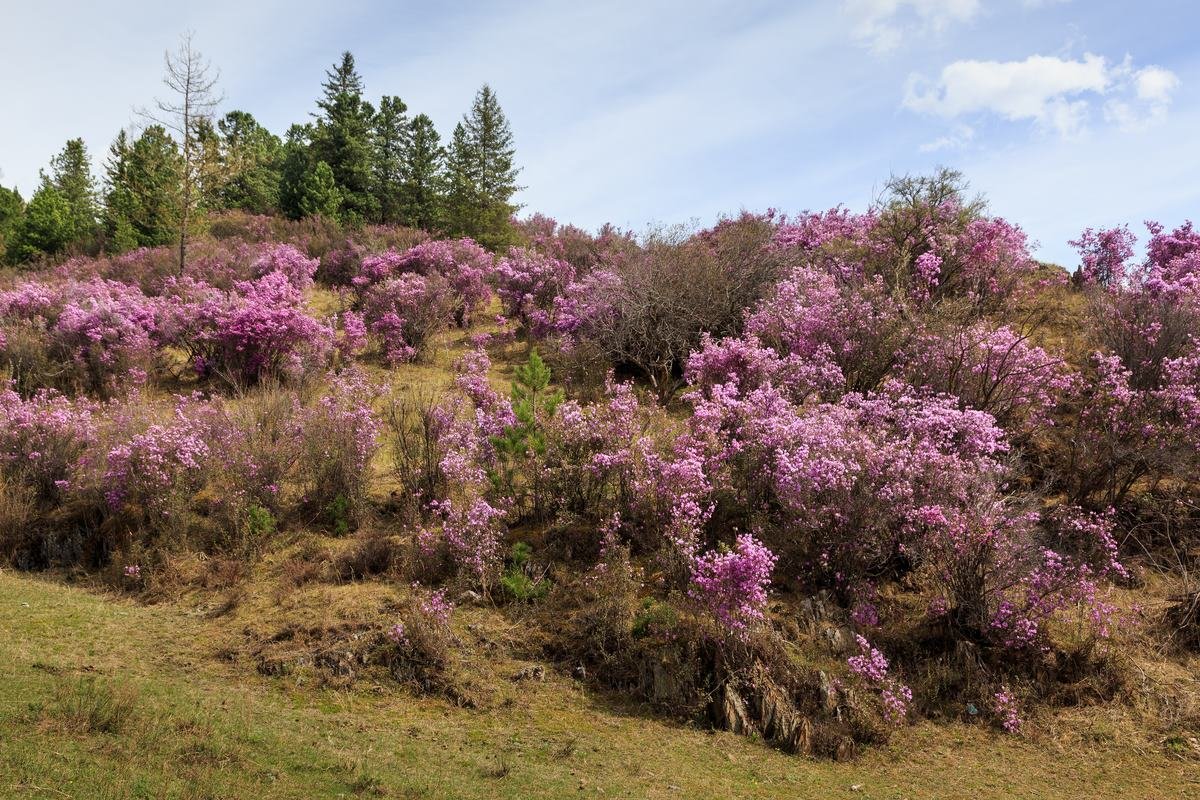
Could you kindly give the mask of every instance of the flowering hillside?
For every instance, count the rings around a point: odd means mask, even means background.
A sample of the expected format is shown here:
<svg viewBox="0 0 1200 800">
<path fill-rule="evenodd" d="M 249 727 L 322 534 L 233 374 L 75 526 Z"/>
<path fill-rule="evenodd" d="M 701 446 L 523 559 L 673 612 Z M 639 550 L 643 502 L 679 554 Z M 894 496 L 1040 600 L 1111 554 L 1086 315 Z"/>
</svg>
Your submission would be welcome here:
<svg viewBox="0 0 1200 800">
<path fill-rule="evenodd" d="M 1036 262 L 1021 229 L 963 197 L 952 176 L 896 180 L 873 208 L 790 215 L 741 213 L 700 231 L 587 232 L 538 216 L 514 224 L 516 244 L 499 248 L 387 226 L 348 228 L 235 214 L 215 218 L 182 264 L 165 247 L 80 259 L 8 276 L 0 295 L 0 556 L 19 570 L 70 570 L 146 600 L 220 594 L 241 649 L 268 675 L 305 663 L 347 680 L 368 671 L 410 691 L 486 704 L 476 673 L 495 648 L 631 697 L 653 712 L 758 736 L 782 750 L 845 758 L 920 720 L 968 722 L 1020 737 L 1067 706 L 1177 710 L 1142 720 L 1149 739 L 1186 751 L 1200 729 L 1197 703 L 1179 701 L 1174 684 L 1138 682 L 1139 658 L 1180 667 L 1200 644 L 1200 588 L 1191 582 L 1200 445 L 1200 232 L 1150 223 L 1141 243 L 1128 228 L 1081 232 L 1076 272 Z M 386 592 L 339 629 L 286 627 L 287 595 L 320 585 Z M 458 618 L 469 607 L 520 627 L 503 645 L 467 638 Z M 262 595 L 288 635 L 255 630 Z M 271 592 L 240 592 L 269 579 Z"/>
</svg>

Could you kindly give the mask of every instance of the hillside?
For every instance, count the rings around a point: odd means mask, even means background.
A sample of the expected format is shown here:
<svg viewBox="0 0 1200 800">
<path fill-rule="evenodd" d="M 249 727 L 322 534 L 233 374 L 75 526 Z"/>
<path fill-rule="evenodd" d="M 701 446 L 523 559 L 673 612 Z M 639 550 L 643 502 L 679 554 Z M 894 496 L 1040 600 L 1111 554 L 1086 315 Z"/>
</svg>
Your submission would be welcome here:
<svg viewBox="0 0 1200 800">
<path fill-rule="evenodd" d="M 470 238 L 440 239 L 410 228 L 214 215 L 181 264 L 175 248 L 146 248 L 11 274 L 0 287 L 0 535 L 6 640 L 4 754 L 14 793 L 78 796 L 546 796 L 1184 797 L 1196 790 L 1200 759 L 1195 487 L 1200 484 L 1200 234 L 1154 226 L 1144 262 L 1134 262 L 1128 229 L 1084 233 L 1076 276 L 1031 259 L 1023 231 L 963 197 L 955 173 L 893 182 L 890 198 L 860 214 L 841 208 L 789 217 L 744 212 L 703 229 L 591 233 L 538 216 L 508 223 L 521 244 L 494 253 Z"/>
</svg>

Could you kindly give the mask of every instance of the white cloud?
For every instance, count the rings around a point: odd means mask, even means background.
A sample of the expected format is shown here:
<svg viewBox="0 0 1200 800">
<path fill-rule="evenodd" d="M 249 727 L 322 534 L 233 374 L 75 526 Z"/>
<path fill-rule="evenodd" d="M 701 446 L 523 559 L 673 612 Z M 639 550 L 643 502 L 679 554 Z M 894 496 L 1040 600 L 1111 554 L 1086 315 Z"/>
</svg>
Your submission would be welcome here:
<svg viewBox="0 0 1200 800">
<path fill-rule="evenodd" d="M 983 9 L 979 0 L 844 0 L 845 11 L 855 20 L 854 36 L 879 54 L 894 50 L 905 38 L 940 33 L 953 23 L 969 22 Z"/>
<path fill-rule="evenodd" d="M 1167 104 L 1170 100 L 1170 96 L 1179 84 L 1179 79 L 1173 72 L 1156 66 L 1150 66 L 1138 71 L 1133 78 L 1138 98 L 1150 103 L 1161 104 Z"/>
<path fill-rule="evenodd" d="M 1035 55 L 1020 61 L 1005 62 L 964 60 L 954 62 L 943 68 L 937 81 L 932 84 L 919 76 L 911 76 L 903 103 L 910 110 L 951 118 L 990 113 L 1011 121 L 1031 120 L 1042 128 L 1069 137 L 1083 131 L 1090 113 L 1092 100 L 1103 96 L 1105 116 L 1125 128 L 1144 118 L 1158 119 L 1166 114 L 1171 94 L 1178 84 L 1178 78 L 1170 71 L 1158 66 L 1150 66 L 1134 71 L 1129 58 L 1118 64 L 1111 64 L 1103 57 L 1088 53 L 1078 60 Z"/>
</svg>

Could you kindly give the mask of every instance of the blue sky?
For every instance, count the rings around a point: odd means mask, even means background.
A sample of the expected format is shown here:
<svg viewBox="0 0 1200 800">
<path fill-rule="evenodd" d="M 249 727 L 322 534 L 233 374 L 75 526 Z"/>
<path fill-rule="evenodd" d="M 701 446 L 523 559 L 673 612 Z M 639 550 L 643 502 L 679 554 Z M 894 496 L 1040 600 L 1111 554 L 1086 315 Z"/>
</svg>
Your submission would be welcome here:
<svg viewBox="0 0 1200 800">
<path fill-rule="evenodd" d="M 0 32 L 0 182 L 30 193 L 41 169 L 67 138 L 83 135 L 98 165 L 114 134 L 159 92 L 162 52 L 190 28 L 197 46 L 221 68 L 226 110 L 242 107 L 279 134 L 312 111 L 324 72 L 345 48 L 354 52 L 371 98 L 395 93 L 448 133 L 484 80 L 493 84 L 513 125 L 525 189 L 519 198 L 527 207 L 591 228 L 608 221 L 638 230 L 650 223 L 710 222 L 722 212 L 773 207 L 790 212 L 842 204 L 862 209 L 891 173 L 927 171 L 940 163 L 961 169 L 997 212 L 1021 224 L 1040 245 L 1040 257 L 1073 264 L 1067 241 L 1085 226 L 1158 219 L 1173 225 L 1200 213 L 1200 47 L 1195 36 L 1200 8 L 1186 2 L 1075 0 L 822 0 L 811 2 L 504 2 L 486 3 L 338 2 L 79 2 L 7 0 Z"/>
</svg>

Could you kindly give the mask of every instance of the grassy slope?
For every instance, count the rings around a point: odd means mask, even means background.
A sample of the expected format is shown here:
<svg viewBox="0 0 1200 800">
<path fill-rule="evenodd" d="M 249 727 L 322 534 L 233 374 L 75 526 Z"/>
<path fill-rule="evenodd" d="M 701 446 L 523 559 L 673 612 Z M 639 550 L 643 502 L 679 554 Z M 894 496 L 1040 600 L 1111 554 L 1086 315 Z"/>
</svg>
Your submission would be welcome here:
<svg viewBox="0 0 1200 800">
<path fill-rule="evenodd" d="M 514 702 L 481 711 L 458 709 L 441 700 L 418 699 L 387 686 L 358 685 L 350 692 L 311 689 L 290 678 L 263 678 L 248 668 L 214 659 L 220 637 L 214 623 L 185 614 L 175 604 L 148 606 L 0 570 L 0 797 L 154 797 L 289 798 L 375 796 L 426 798 L 488 797 L 788 798 L 1179 798 L 1200 796 L 1200 772 L 1195 763 L 1121 749 L 1112 744 L 1058 752 L 1052 742 L 1000 736 L 971 727 L 920 725 L 901 732 L 890 745 L 849 764 L 810 761 L 775 752 L 751 740 L 671 725 L 585 692 L 560 675 L 514 691 Z M 69 702 L 109 694 L 132 697 L 132 711 L 115 732 L 83 731 Z"/>
</svg>

